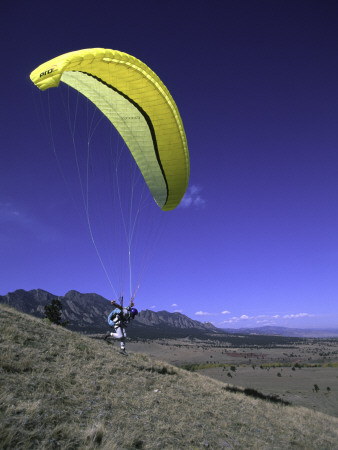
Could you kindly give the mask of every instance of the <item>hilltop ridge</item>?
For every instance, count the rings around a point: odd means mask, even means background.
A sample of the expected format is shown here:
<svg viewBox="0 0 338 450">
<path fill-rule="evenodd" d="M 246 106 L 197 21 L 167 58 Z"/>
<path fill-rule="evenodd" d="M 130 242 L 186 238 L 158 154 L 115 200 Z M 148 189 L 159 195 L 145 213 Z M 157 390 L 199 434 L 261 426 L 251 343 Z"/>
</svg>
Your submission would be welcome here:
<svg viewBox="0 0 338 450">
<path fill-rule="evenodd" d="M 15 310 L 5 305 L 0 305 L 0 321 L 2 333 L 0 338 L 1 356 L 0 378 L 2 387 L 0 417 L 0 439 L 4 448 L 100 448 L 104 449 L 141 448 L 147 449 L 160 448 L 287 448 L 294 446 L 310 449 L 325 448 L 335 448 L 338 440 L 338 419 L 303 408 L 276 405 L 263 400 L 249 398 L 239 393 L 230 393 L 224 389 L 224 384 L 153 359 L 141 354 L 131 354 L 127 359 L 118 353 L 118 347 L 101 340 L 95 340 Z"/>
</svg>

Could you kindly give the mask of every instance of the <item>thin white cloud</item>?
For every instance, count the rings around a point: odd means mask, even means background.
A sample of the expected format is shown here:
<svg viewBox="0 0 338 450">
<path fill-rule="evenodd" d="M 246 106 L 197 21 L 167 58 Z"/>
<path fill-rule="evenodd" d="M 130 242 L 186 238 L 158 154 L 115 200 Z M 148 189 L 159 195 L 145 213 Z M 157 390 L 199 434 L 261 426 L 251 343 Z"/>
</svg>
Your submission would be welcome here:
<svg viewBox="0 0 338 450">
<path fill-rule="evenodd" d="M 221 323 L 225 324 L 228 324 L 237 323 L 237 321 L 232 319 L 228 319 L 230 320 L 225 320 Z"/>
<path fill-rule="evenodd" d="M 7 226 L 9 225 L 12 229 L 15 227 L 19 230 L 26 231 L 32 234 L 36 238 L 41 241 L 49 241 L 57 239 L 59 237 L 59 233 L 57 231 L 47 224 L 42 222 L 41 220 L 29 212 L 21 208 L 16 207 L 13 203 L 9 202 L 0 202 L 0 224 Z"/>
<path fill-rule="evenodd" d="M 175 314 L 176 312 L 179 313 L 183 313 L 183 309 L 177 309 L 179 310 L 174 310 Z"/>
<path fill-rule="evenodd" d="M 202 188 L 200 186 L 192 185 L 193 186 L 189 186 L 179 206 L 183 208 L 195 207 L 196 209 L 200 209 L 204 207 L 205 207 L 206 201 L 201 195 Z"/>
<path fill-rule="evenodd" d="M 246 321 L 254 319 L 254 317 L 244 314 L 239 317 L 235 316 L 234 316 L 229 319 L 223 322 L 226 323 L 236 323 L 242 321 Z"/>
<path fill-rule="evenodd" d="M 230 311 L 225 310 L 220 313 L 222 314 L 230 314 Z"/>
<path fill-rule="evenodd" d="M 175 307 L 179 306 L 175 303 L 174 303 L 170 306 Z"/>
<path fill-rule="evenodd" d="M 265 325 L 282 325 L 280 326 L 286 325 L 287 320 L 299 319 L 303 319 L 315 317 L 315 315 L 307 313 L 296 313 L 294 314 L 286 314 L 282 315 L 278 314 L 266 315 L 268 314 L 262 314 L 254 316 L 250 316 L 246 314 L 242 314 L 241 316 L 234 316 L 226 320 L 222 321 L 223 324 L 238 324 L 241 322 L 245 323 L 245 326 L 248 326 L 248 321 L 252 326 L 256 324 L 260 325 L 264 324 Z"/>
<path fill-rule="evenodd" d="M 309 317 L 313 317 L 315 316 L 307 313 L 299 313 L 297 314 L 288 314 L 283 316 L 282 318 L 285 319 L 293 319 Z"/>
<path fill-rule="evenodd" d="M 198 311 L 194 313 L 196 314 L 194 315 L 203 316 L 208 316 L 217 315 L 214 313 L 206 312 L 202 311 Z"/>
<path fill-rule="evenodd" d="M 32 222 L 25 214 L 21 212 L 12 204 L 8 202 L 0 202 L 0 223 L 4 223 L 9 222 L 16 223 L 22 225 L 26 225 Z"/>
</svg>

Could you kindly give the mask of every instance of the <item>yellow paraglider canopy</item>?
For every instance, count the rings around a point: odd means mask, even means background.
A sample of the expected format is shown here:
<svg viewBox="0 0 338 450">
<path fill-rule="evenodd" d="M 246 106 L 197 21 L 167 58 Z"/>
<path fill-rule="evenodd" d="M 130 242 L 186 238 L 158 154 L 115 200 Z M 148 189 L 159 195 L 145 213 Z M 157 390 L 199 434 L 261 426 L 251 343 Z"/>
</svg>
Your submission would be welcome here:
<svg viewBox="0 0 338 450">
<path fill-rule="evenodd" d="M 31 80 L 42 90 L 58 86 L 61 81 L 77 90 L 94 103 L 118 130 L 131 152 L 158 206 L 165 211 L 174 209 L 180 202 L 188 185 L 190 167 L 186 136 L 178 109 L 168 90 L 154 72 L 146 65 L 139 60 L 125 53 L 106 49 L 96 48 L 70 52 L 55 58 L 41 65 L 30 74 Z"/>
</svg>

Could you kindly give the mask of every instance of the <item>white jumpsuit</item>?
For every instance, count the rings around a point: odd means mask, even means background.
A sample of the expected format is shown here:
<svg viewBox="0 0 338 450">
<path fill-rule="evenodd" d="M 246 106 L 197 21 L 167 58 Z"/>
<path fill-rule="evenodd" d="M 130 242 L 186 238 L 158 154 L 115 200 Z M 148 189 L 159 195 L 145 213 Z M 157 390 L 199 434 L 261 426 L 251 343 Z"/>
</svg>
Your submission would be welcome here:
<svg viewBox="0 0 338 450">
<path fill-rule="evenodd" d="M 121 320 L 121 319 L 118 314 L 113 320 L 108 321 L 108 323 L 114 322 L 114 332 L 110 332 L 110 336 L 117 339 L 120 339 L 121 345 L 121 350 L 125 350 L 125 340 L 127 336 L 126 330 L 126 326 L 127 320 L 125 321 Z"/>
</svg>

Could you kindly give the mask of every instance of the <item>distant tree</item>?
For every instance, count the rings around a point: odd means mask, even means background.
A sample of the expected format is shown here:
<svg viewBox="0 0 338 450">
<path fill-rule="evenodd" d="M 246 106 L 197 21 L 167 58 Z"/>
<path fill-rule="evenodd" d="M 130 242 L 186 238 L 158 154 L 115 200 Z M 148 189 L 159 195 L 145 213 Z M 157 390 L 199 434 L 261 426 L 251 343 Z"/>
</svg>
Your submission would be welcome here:
<svg viewBox="0 0 338 450">
<path fill-rule="evenodd" d="M 61 322 L 62 309 L 62 305 L 61 301 L 57 299 L 53 299 L 50 304 L 45 306 L 44 309 L 45 313 L 45 317 L 51 322 L 57 325 L 66 326 L 69 322 L 67 321 Z"/>
<path fill-rule="evenodd" d="M 317 384 L 314 384 L 314 386 L 313 391 L 317 393 L 320 389 L 319 388 Z"/>
</svg>

